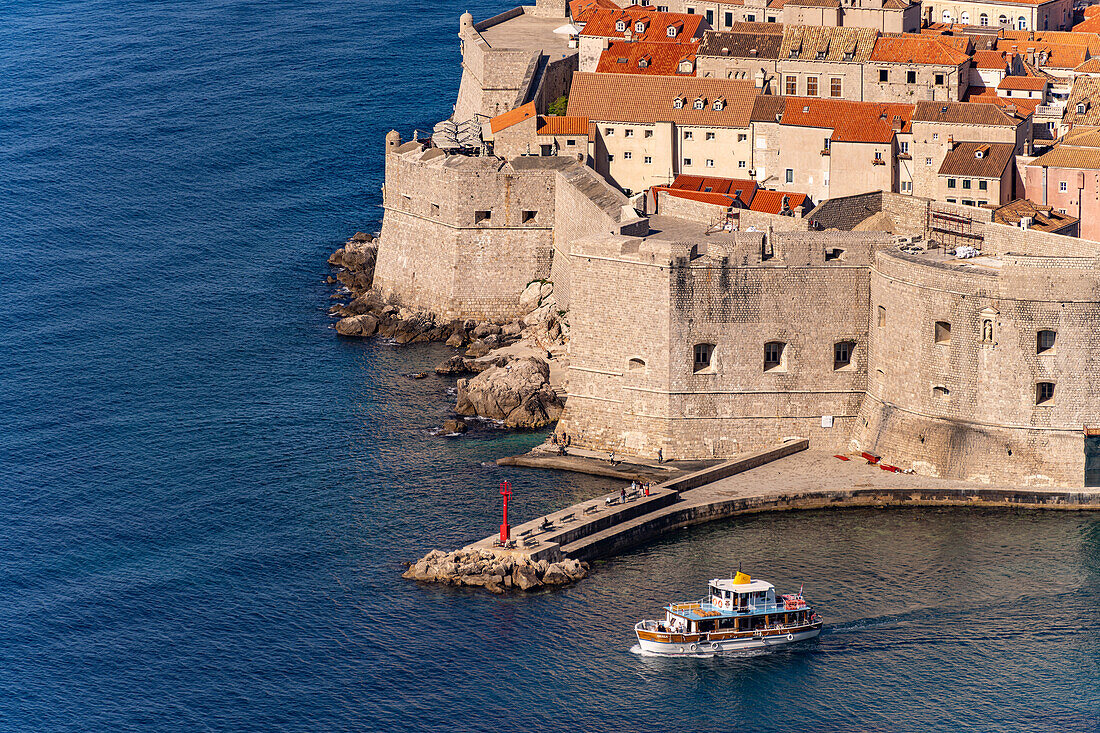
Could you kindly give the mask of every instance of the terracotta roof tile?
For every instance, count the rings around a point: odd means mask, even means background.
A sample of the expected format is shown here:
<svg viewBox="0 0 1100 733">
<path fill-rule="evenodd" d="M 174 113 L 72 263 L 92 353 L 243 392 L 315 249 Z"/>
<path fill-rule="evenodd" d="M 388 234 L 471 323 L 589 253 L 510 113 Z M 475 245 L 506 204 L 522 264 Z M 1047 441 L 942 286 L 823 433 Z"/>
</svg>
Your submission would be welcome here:
<svg viewBox="0 0 1100 733">
<path fill-rule="evenodd" d="M 957 144 L 945 157 L 938 171 L 939 175 L 988 178 L 1000 178 L 1010 163 L 1015 161 L 1015 147 L 1013 143 L 989 143 L 963 142 Z"/>
<path fill-rule="evenodd" d="M 1100 124 L 1100 78 L 1087 75 L 1079 75 L 1073 81 L 1062 122 L 1069 127 L 1080 125 L 1096 126 Z M 1081 113 L 1077 111 L 1080 104 L 1084 104 L 1084 109 Z"/>
<path fill-rule="evenodd" d="M 1005 51 L 989 50 L 977 50 L 972 56 L 973 68 L 989 70 L 997 70 L 1006 71 L 1008 64 L 1007 55 Z"/>
<path fill-rule="evenodd" d="M 995 89 L 976 87 L 968 87 L 966 102 L 971 103 L 984 103 L 997 105 L 1010 114 L 1022 113 L 1027 114 L 1033 114 L 1036 107 L 1044 102 L 1040 99 L 1031 99 L 1019 97 L 1008 98 L 999 96 Z"/>
<path fill-rule="evenodd" d="M 1009 45 L 1014 43 L 1022 47 L 1031 44 L 1053 44 L 1083 46 L 1089 49 L 1091 55 L 1100 55 L 1100 34 L 1092 32 L 1086 33 L 1070 31 L 1018 31 L 1002 29 L 998 32 L 999 43 L 998 48 L 1005 43 Z"/>
<path fill-rule="evenodd" d="M 779 59 L 790 59 L 865 62 L 871 57 L 878 34 L 874 29 L 843 27 L 826 27 L 789 25 L 784 28 L 782 42 L 779 53 Z"/>
<path fill-rule="evenodd" d="M 1078 222 L 1078 218 L 1054 211 L 1053 207 L 1037 204 L 1027 199 L 1017 199 L 993 210 L 993 221 L 997 223 L 1018 226 L 1023 217 L 1031 218 L 1030 229 L 1052 232 L 1062 230 Z"/>
<path fill-rule="evenodd" d="M 779 53 L 782 40 L 782 35 L 742 32 L 730 32 L 709 30 L 704 33 L 703 38 L 699 46 L 699 55 L 710 56 L 749 57 L 773 60 L 779 58 Z"/>
<path fill-rule="evenodd" d="M 569 5 L 570 15 L 575 23 L 586 23 L 591 16 L 597 9 L 602 8 L 614 9 L 619 7 L 611 0 L 573 0 Z"/>
<path fill-rule="evenodd" d="M 1012 115 L 997 104 L 984 103 L 917 101 L 913 117 L 914 121 L 993 126 L 1017 126 L 1027 115 Z"/>
<path fill-rule="evenodd" d="M 751 33 L 761 33 L 761 34 L 782 36 L 784 33 L 784 25 L 777 23 L 737 21 L 728 29 L 732 32 Z"/>
<path fill-rule="evenodd" d="M 1081 33 L 1095 33 L 1100 32 L 1100 16 L 1094 14 L 1071 28 L 1072 32 Z M 1090 9 L 1086 7 L 1086 11 Z"/>
<path fill-rule="evenodd" d="M 586 116 L 593 120 L 648 123 L 669 121 L 682 125 L 701 125 L 717 127 L 743 128 L 748 126 L 757 92 L 752 81 L 690 77 L 678 77 L 578 72 L 574 74 L 568 104 L 568 115 L 573 116 Z M 703 110 L 692 109 L 696 100 L 702 100 Z M 722 99 L 722 109 L 714 110 L 714 102 Z M 682 108 L 674 106 L 677 99 L 683 100 Z"/>
<path fill-rule="evenodd" d="M 758 190 L 749 209 L 763 213 L 778 214 L 782 213 L 785 198 L 788 209 L 794 209 L 811 202 L 809 196 L 805 194 L 799 193 L 765 190 Z"/>
<path fill-rule="evenodd" d="M 638 42 L 615 41 L 610 43 L 608 48 L 602 53 L 596 69 L 597 73 L 609 73 L 695 76 L 695 59 L 698 43 L 669 44 L 648 41 Z M 689 62 L 689 71 L 680 72 L 680 64 L 685 61 Z"/>
<path fill-rule="evenodd" d="M 759 95 L 756 99 L 753 109 L 751 119 L 755 122 L 776 122 L 776 115 L 781 115 L 785 109 L 786 101 L 786 97 L 777 95 Z"/>
<path fill-rule="evenodd" d="M 893 139 L 895 130 L 902 132 L 911 130 L 914 106 L 910 104 L 894 103 L 878 103 L 799 97 L 785 97 L 785 104 L 781 124 L 786 125 L 832 129 L 831 140 L 835 142 L 888 142 Z"/>
<path fill-rule="evenodd" d="M 938 37 L 909 34 L 910 38 L 890 37 L 881 37 L 875 44 L 870 60 L 874 62 L 887 63 L 915 63 L 948 66 L 959 66 L 969 60 L 968 54 L 942 41 Z"/>
<path fill-rule="evenodd" d="M 666 13 L 642 6 L 633 6 L 619 9 L 598 8 L 593 11 L 581 32 L 582 36 L 593 36 L 624 40 L 628 37 L 635 41 L 648 41 L 664 43 L 678 43 L 689 42 L 701 35 L 701 27 L 703 16 L 694 14 Z M 669 27 L 676 27 L 675 36 L 670 36 L 668 31 Z M 625 25 L 624 30 L 618 30 L 617 25 L 621 20 Z M 637 29 L 638 23 L 644 28 L 640 33 Z"/>
<path fill-rule="evenodd" d="M 539 116 L 536 135 L 568 135 L 587 136 L 589 131 L 589 121 L 587 117 L 571 116 Z"/>
<path fill-rule="evenodd" d="M 1100 55 L 1089 59 L 1074 69 L 1075 73 L 1080 74 L 1089 74 L 1100 73 Z M 1100 16 L 1093 16 L 1097 18 L 1100 18 Z"/>
<path fill-rule="evenodd" d="M 1028 166 L 1047 167 L 1052 167 L 1087 170 L 1100 170 L 1100 148 L 1090 148 L 1060 145 L 1056 145 L 1053 149 L 1030 162 Z"/>
<path fill-rule="evenodd" d="M 670 186 L 653 186 L 653 192 L 665 191 L 676 197 L 725 206 L 733 206 L 736 202 L 740 202 L 740 208 L 774 214 L 781 214 L 785 197 L 789 210 L 811 202 L 807 194 L 760 189 L 754 180 L 696 176 L 682 174 L 677 176 Z"/>
<path fill-rule="evenodd" d="M 522 121 L 530 118 L 536 115 L 536 110 L 534 102 L 530 102 L 519 107 L 513 109 L 494 117 L 490 121 L 490 128 L 492 133 L 496 133 Z"/>
<path fill-rule="evenodd" d="M 997 88 L 1005 90 L 1036 91 L 1043 91 L 1049 84 L 1046 78 L 1029 76 L 1006 76 L 1000 83 Z"/>
</svg>

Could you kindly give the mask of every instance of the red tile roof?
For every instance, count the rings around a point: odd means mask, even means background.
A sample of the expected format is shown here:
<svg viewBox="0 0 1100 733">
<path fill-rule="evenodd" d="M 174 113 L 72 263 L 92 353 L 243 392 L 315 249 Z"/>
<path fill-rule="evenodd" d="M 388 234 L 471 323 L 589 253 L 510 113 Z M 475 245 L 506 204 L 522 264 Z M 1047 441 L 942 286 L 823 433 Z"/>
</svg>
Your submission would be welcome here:
<svg viewBox="0 0 1100 733">
<path fill-rule="evenodd" d="M 575 72 L 567 104 L 570 116 L 586 116 L 595 121 L 608 121 L 649 123 L 667 121 L 682 125 L 698 125 L 735 128 L 748 128 L 757 91 L 752 81 L 726 79 Z M 693 109 L 696 100 L 701 100 L 703 109 Z M 722 109 L 714 109 L 715 102 L 720 100 Z M 677 98 L 683 102 L 681 108 L 675 105 Z"/>
<path fill-rule="evenodd" d="M 783 209 L 783 201 L 785 197 L 790 210 L 811 202 L 807 194 L 789 192 L 765 190 L 759 190 L 753 200 L 750 210 L 772 214 L 780 214 Z"/>
<path fill-rule="evenodd" d="M 910 132 L 914 108 L 914 104 L 892 103 L 879 103 L 799 97 L 786 97 L 781 124 L 786 125 L 832 129 L 830 140 L 837 142 L 888 142 L 892 140 L 897 126 L 897 131 Z"/>
<path fill-rule="evenodd" d="M 520 122 L 536 115 L 536 110 L 534 102 L 530 102 L 519 107 L 513 109 L 494 117 L 490 121 L 490 128 L 492 133 L 496 133 Z"/>
<path fill-rule="evenodd" d="M 783 201 L 786 197 L 789 210 L 793 209 L 811 201 L 806 194 L 760 189 L 754 180 L 696 176 L 682 174 L 677 176 L 670 186 L 653 186 L 654 195 L 663 190 L 676 197 L 723 206 L 736 206 L 735 202 L 740 202 L 739 208 L 779 215 L 783 209 Z"/>
<path fill-rule="evenodd" d="M 699 46 L 698 42 L 674 44 L 648 41 L 638 42 L 613 41 L 600 57 L 596 73 L 642 74 L 672 76 L 695 76 L 695 57 Z M 690 61 L 690 71 L 681 74 L 679 70 L 680 63 L 685 60 Z"/>
<path fill-rule="evenodd" d="M 1048 82 L 1045 78 L 1028 76 L 1006 76 L 1000 83 L 997 88 L 1007 90 L 1036 91 L 1042 91 L 1048 86 Z"/>
<path fill-rule="evenodd" d="M 874 62 L 899 63 L 912 63 L 959 66 L 970 58 L 967 53 L 942 40 L 943 37 L 925 35 L 907 34 L 909 38 L 880 36 L 869 59 Z"/>
<path fill-rule="evenodd" d="M 619 7 L 611 0 L 574 0 L 569 5 L 570 15 L 575 23 L 586 23 L 596 9 L 601 8 L 615 9 Z"/>
<path fill-rule="evenodd" d="M 588 117 L 570 116 L 539 116 L 536 135 L 568 135 L 587 136 L 589 129 L 589 121 Z"/>
<path fill-rule="evenodd" d="M 1090 17 L 1086 17 L 1086 19 L 1072 27 L 1072 32 L 1085 33 L 1083 32 L 1094 33 L 1100 32 L 1100 15 L 1094 14 Z M 1086 9 L 1086 14 L 1091 8 L 1097 6 L 1091 6 Z"/>
<path fill-rule="evenodd" d="M 1008 63 L 1006 51 L 988 50 L 977 50 L 972 56 L 973 66 L 978 69 L 995 70 L 1006 70 Z"/>
<path fill-rule="evenodd" d="M 1019 97 L 1008 98 L 999 96 L 993 88 L 974 87 L 968 87 L 966 102 L 977 104 L 995 104 L 1010 113 L 1014 108 L 1017 114 L 1033 114 L 1036 107 L 1043 103 L 1043 99 L 1031 99 Z"/>
<path fill-rule="evenodd" d="M 651 8 L 640 6 L 632 6 L 627 8 L 619 9 L 598 8 L 593 11 L 581 33 L 582 36 L 590 36 L 623 39 L 629 38 L 635 41 L 649 41 L 665 43 L 683 43 L 701 36 L 702 15 L 659 12 Z M 616 24 L 621 21 L 625 24 L 624 30 L 618 30 Z M 671 26 L 676 29 L 675 35 L 670 36 L 668 30 Z M 640 32 L 636 29 L 640 22 L 642 28 Z"/>
</svg>

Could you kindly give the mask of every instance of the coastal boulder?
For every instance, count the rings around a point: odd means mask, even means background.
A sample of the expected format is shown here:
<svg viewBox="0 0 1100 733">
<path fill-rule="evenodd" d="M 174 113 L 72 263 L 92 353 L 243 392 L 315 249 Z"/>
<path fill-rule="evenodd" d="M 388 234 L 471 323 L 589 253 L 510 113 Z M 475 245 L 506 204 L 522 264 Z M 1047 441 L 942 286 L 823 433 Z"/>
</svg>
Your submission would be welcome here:
<svg viewBox="0 0 1100 733">
<path fill-rule="evenodd" d="M 562 585 L 572 582 L 573 578 L 562 563 L 556 562 L 549 565 L 542 579 L 543 583 L 547 585 Z"/>
<path fill-rule="evenodd" d="M 460 379 L 457 384 L 456 412 L 462 415 L 474 415 L 502 421 L 506 427 L 520 428 L 537 428 L 556 421 L 560 415 L 564 405 L 549 383 L 549 366 L 545 360 L 537 357 L 524 357 L 510 360 L 505 366 L 494 366 L 469 379 Z"/>
<path fill-rule="evenodd" d="M 526 591 L 536 587 L 540 585 L 538 575 L 534 567 L 528 564 L 517 564 L 512 573 L 512 583 L 521 590 Z"/>
<path fill-rule="evenodd" d="M 339 334 L 346 336 L 372 336 L 377 331 L 378 325 L 378 320 L 371 314 L 346 317 L 338 321 L 336 325 L 336 329 Z"/>
</svg>

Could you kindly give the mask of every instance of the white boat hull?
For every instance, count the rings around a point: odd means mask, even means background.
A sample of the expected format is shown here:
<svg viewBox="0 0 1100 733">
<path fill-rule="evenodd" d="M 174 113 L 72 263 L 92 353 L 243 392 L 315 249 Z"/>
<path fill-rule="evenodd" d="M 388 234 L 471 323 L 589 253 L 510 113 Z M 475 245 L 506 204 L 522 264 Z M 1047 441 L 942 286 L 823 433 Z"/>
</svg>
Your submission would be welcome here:
<svg viewBox="0 0 1100 733">
<path fill-rule="evenodd" d="M 817 637 L 822 630 L 818 627 L 795 632 L 757 637 L 749 637 L 733 638 L 708 641 L 665 642 L 642 638 L 642 634 L 637 634 L 639 646 L 643 651 L 666 656 L 690 656 L 728 652 L 776 648 Z"/>
</svg>

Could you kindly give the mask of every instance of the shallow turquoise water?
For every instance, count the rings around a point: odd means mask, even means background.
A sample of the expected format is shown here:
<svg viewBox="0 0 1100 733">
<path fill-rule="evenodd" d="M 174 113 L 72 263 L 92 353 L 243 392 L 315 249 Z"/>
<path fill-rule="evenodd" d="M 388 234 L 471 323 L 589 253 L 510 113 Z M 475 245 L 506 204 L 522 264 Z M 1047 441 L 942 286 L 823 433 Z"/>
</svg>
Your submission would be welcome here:
<svg viewBox="0 0 1100 733">
<path fill-rule="evenodd" d="M 88 2 L 0 3 L 0 535 L 0 730 L 430 731 L 541 730 L 1096 730 L 1100 714 L 1096 617 L 1099 524 L 1088 515 L 981 512 L 825 512 L 755 517 L 690 530 L 598 565 L 592 578 L 566 591 L 516 599 L 401 581 L 402 560 L 488 534 L 497 523 L 498 481 L 512 479 L 519 519 L 608 488 L 591 479 L 485 465 L 542 439 L 481 429 L 454 441 L 430 436 L 452 404 L 447 380 L 404 377 L 441 361 L 447 349 L 337 341 L 329 327 L 325 258 L 349 233 L 378 227 L 381 139 L 389 126 L 426 129 L 449 111 L 457 86 L 456 16 L 467 8 L 482 18 L 500 6 L 308 2 Z M 803 582 L 829 624 L 821 640 L 765 656 L 677 660 L 632 655 L 631 623 L 671 599 L 692 598 L 738 563 L 790 590 Z"/>
</svg>

